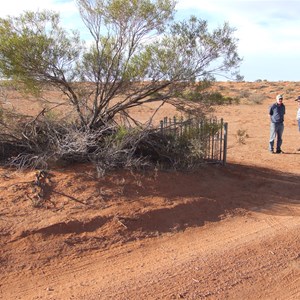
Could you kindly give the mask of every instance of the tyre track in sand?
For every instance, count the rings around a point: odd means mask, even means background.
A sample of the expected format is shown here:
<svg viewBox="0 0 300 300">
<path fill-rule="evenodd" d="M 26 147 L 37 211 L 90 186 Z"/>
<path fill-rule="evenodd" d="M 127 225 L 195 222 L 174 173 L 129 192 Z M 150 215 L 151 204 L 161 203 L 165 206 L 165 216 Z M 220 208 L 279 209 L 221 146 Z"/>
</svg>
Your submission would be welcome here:
<svg viewBox="0 0 300 300">
<path fill-rule="evenodd" d="M 264 291 L 268 280 L 268 274 L 278 273 L 277 277 L 272 279 L 273 291 L 277 293 L 278 299 L 285 299 L 280 297 L 281 285 L 288 286 L 289 294 L 284 296 L 294 299 L 300 295 L 299 280 L 290 281 L 291 272 L 299 274 L 299 256 L 300 242 L 297 238 L 300 227 L 300 216 L 278 216 L 254 212 L 246 217 L 236 217 L 227 219 L 215 224 L 209 224 L 201 228 L 191 228 L 175 235 L 170 234 L 153 239 L 141 241 L 139 245 L 131 243 L 105 251 L 89 253 L 87 256 L 64 258 L 59 265 L 49 266 L 44 271 L 33 274 L 28 273 L 26 281 L 23 274 L 22 282 L 15 290 L 10 290 L 11 280 L 7 277 L 2 284 L 2 299 L 139 299 L 173 299 L 177 297 L 182 297 L 186 299 L 200 299 L 210 297 L 214 299 L 221 299 L 226 295 L 245 296 L 253 284 L 261 288 L 256 291 L 257 295 L 273 296 Z M 287 237 L 284 248 L 274 242 L 279 241 Z M 279 281 L 279 277 L 285 272 L 285 277 Z M 219 273 L 223 273 L 221 281 Z M 286 245 L 291 245 L 289 250 Z"/>
</svg>

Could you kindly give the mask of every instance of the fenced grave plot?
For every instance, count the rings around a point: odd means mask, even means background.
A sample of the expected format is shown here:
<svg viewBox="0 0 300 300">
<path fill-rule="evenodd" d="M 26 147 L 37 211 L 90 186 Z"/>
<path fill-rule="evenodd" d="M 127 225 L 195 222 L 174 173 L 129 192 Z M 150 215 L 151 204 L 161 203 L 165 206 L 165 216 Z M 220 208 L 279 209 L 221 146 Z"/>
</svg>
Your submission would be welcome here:
<svg viewBox="0 0 300 300">
<path fill-rule="evenodd" d="M 208 162 L 226 164 L 227 148 L 228 123 L 223 121 L 223 119 L 218 120 L 217 118 L 203 118 L 199 119 L 195 118 L 190 118 L 186 120 L 182 118 L 178 119 L 176 117 L 170 118 L 166 117 L 160 121 L 160 125 L 159 130 L 165 135 L 170 135 L 177 139 L 189 139 L 196 152 L 198 157 L 203 160 Z"/>
</svg>

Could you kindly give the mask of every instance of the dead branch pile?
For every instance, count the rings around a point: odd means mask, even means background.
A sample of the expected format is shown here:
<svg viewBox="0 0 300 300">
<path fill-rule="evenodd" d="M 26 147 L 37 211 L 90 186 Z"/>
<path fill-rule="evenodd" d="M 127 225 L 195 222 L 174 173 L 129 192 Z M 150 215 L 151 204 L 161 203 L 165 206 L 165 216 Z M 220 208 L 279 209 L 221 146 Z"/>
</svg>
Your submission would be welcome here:
<svg viewBox="0 0 300 300">
<path fill-rule="evenodd" d="M 138 169 L 151 167 L 172 168 L 178 169 L 195 167 L 201 160 L 193 145 L 193 139 L 184 136 L 178 137 L 171 135 L 162 134 L 159 130 L 149 129 L 149 127 L 127 127 L 114 124 L 109 124 L 96 130 L 82 127 L 60 121 L 54 121 L 47 118 L 42 112 L 33 119 L 17 116 L 11 116 L 6 120 L 15 120 L 15 122 L 0 122 L 0 161 L 9 166 L 19 169 L 30 168 L 47 170 L 51 164 L 61 162 L 65 164 L 77 162 L 92 162 L 95 166 L 99 176 L 103 176 L 107 170 L 122 168 Z"/>
</svg>

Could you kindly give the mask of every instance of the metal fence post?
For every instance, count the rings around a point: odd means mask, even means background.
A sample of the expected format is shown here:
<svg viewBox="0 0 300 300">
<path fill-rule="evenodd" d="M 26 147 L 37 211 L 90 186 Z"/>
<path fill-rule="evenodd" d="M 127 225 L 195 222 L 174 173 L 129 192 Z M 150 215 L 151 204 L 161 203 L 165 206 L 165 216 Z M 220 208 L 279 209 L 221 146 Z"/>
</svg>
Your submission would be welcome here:
<svg viewBox="0 0 300 300">
<path fill-rule="evenodd" d="M 224 137 L 223 152 L 223 165 L 227 164 L 226 163 L 227 155 L 227 145 L 228 129 L 228 124 L 226 121 L 224 124 Z"/>
<path fill-rule="evenodd" d="M 222 162 L 222 157 L 223 151 L 222 146 L 223 148 L 223 131 L 224 123 L 223 118 L 221 118 L 220 123 L 220 133 L 219 148 L 219 161 Z"/>
</svg>

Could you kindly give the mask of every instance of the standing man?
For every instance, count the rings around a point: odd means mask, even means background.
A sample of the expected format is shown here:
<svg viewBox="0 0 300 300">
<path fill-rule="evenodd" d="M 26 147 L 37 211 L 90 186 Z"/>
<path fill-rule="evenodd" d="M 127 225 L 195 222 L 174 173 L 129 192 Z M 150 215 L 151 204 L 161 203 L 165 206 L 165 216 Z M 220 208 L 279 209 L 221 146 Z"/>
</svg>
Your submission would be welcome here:
<svg viewBox="0 0 300 300">
<path fill-rule="evenodd" d="M 269 113 L 271 121 L 270 128 L 270 134 L 269 151 L 272 153 L 282 153 L 281 147 L 282 143 L 282 136 L 284 128 L 284 121 L 285 107 L 283 103 L 283 96 L 281 95 L 277 95 L 276 98 L 276 103 L 272 104 L 269 108 Z M 277 136 L 276 152 L 274 152 L 274 144 L 276 136 Z"/>
<path fill-rule="evenodd" d="M 299 133 L 300 131 L 300 97 L 299 95 L 295 101 L 297 101 L 298 105 L 298 111 L 297 109 L 296 120 L 297 118 Z M 300 151 L 300 148 L 298 148 L 297 151 Z"/>
</svg>

